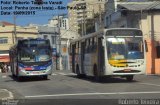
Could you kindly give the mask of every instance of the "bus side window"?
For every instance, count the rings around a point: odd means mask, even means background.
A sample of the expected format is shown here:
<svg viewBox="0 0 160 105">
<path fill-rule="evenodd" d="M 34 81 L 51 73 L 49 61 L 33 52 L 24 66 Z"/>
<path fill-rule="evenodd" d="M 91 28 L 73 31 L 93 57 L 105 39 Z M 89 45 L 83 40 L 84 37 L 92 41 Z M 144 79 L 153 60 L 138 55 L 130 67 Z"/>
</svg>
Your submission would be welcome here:
<svg viewBox="0 0 160 105">
<path fill-rule="evenodd" d="M 86 49 L 86 53 L 89 53 L 89 40 L 87 38 Z"/>
<path fill-rule="evenodd" d="M 91 38 L 90 45 L 90 51 L 93 52 L 94 52 L 94 38 Z"/>
<path fill-rule="evenodd" d="M 89 53 L 89 40 L 87 38 L 87 53 Z"/>
<path fill-rule="evenodd" d="M 80 55 L 81 53 L 81 43 L 80 41 L 78 46 L 79 52 Z"/>
<path fill-rule="evenodd" d="M 87 40 L 85 40 L 85 53 L 87 53 Z"/>
<path fill-rule="evenodd" d="M 94 53 L 96 51 L 97 47 L 97 41 L 95 36 L 94 38 L 94 43 L 93 47 Z"/>
<path fill-rule="evenodd" d="M 76 43 L 75 47 L 76 51 L 75 49 L 75 54 L 79 53 L 78 52 L 78 43 L 76 41 L 75 45 Z"/>
<path fill-rule="evenodd" d="M 89 42 L 91 42 L 89 38 L 88 40 L 88 53 L 92 52 L 91 51 L 91 43 Z"/>
<path fill-rule="evenodd" d="M 92 38 L 91 45 L 91 51 L 94 52 L 94 47 L 95 41 L 94 43 L 94 38 Z"/>
</svg>

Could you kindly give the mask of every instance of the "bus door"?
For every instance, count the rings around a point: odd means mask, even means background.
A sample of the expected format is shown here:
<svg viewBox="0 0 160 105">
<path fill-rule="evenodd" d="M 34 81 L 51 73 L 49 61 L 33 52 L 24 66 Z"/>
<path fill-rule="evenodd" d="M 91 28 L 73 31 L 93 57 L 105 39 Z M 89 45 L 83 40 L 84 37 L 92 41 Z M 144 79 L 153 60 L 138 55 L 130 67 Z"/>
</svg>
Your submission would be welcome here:
<svg viewBox="0 0 160 105">
<path fill-rule="evenodd" d="M 72 72 L 76 73 L 75 72 L 75 54 L 76 48 L 76 44 L 73 44 L 72 47 Z"/>
<path fill-rule="evenodd" d="M 81 68 L 82 74 L 86 74 L 84 72 L 84 63 L 85 51 L 85 42 L 82 42 L 81 45 Z"/>
<path fill-rule="evenodd" d="M 98 69 L 100 74 L 103 74 L 103 70 L 104 64 L 105 61 L 103 60 L 105 59 L 104 52 L 104 48 L 102 44 L 103 42 L 103 38 L 98 38 Z"/>
</svg>

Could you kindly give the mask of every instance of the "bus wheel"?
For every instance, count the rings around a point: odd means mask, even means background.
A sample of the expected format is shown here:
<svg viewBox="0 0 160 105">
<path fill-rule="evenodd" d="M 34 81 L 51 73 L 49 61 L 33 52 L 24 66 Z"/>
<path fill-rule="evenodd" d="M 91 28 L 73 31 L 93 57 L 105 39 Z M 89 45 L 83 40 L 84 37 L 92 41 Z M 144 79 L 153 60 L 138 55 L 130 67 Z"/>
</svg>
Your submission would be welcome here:
<svg viewBox="0 0 160 105">
<path fill-rule="evenodd" d="M 14 71 L 12 69 L 11 71 L 12 77 L 15 77 Z"/>
<path fill-rule="evenodd" d="M 76 69 L 76 73 L 78 78 L 81 78 L 81 75 L 79 70 L 79 66 L 77 64 Z"/>
<path fill-rule="evenodd" d="M 87 76 L 85 74 L 81 74 L 79 68 L 78 64 L 76 67 L 76 73 L 78 78 L 85 78 Z"/>
<path fill-rule="evenodd" d="M 13 73 L 12 72 L 12 77 L 15 78 L 17 76 Z"/>
<path fill-rule="evenodd" d="M 98 70 L 96 65 L 94 65 L 93 69 L 94 81 L 99 82 L 100 82 L 100 77 L 98 73 Z"/>
<path fill-rule="evenodd" d="M 127 81 L 133 81 L 133 77 L 135 76 L 131 75 L 130 76 L 126 76 Z"/>
</svg>

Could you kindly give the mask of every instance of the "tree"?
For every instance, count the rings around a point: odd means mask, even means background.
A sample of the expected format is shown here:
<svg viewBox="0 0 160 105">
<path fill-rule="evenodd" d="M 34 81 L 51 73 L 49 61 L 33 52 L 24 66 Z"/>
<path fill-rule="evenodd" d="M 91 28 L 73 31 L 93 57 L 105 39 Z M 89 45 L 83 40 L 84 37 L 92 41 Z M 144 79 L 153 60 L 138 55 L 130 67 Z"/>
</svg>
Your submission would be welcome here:
<svg viewBox="0 0 160 105">
<path fill-rule="evenodd" d="M 92 33 L 95 32 L 95 23 L 94 19 L 87 19 L 85 20 L 86 30 L 86 34 Z M 82 30 L 82 23 L 78 24 L 79 29 L 78 30 L 78 34 L 83 35 Z M 84 29 L 83 28 L 83 30 L 84 30 Z"/>
</svg>

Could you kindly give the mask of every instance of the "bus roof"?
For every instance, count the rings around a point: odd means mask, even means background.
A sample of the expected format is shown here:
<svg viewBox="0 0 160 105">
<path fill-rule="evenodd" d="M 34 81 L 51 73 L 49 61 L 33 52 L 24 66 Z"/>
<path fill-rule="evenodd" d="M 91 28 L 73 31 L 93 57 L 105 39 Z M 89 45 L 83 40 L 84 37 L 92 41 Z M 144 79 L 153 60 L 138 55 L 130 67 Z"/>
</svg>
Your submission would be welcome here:
<svg viewBox="0 0 160 105">
<path fill-rule="evenodd" d="M 107 28 L 109 29 L 104 29 L 104 32 L 111 30 L 141 30 L 137 28 Z"/>
<path fill-rule="evenodd" d="M 102 31 L 95 32 L 84 36 L 74 40 L 71 40 L 70 44 L 71 43 L 75 43 L 73 42 L 81 41 L 88 38 L 96 36 L 100 36 L 99 37 L 103 35 L 104 31 L 105 30 L 100 30 Z"/>
<path fill-rule="evenodd" d="M 92 33 L 79 38 L 74 40 L 70 41 L 70 43 L 74 43 L 78 41 L 79 41 L 92 37 L 96 36 L 101 37 L 102 37 L 105 32 L 111 30 L 141 30 L 137 28 L 109 28 L 107 29 L 103 29 L 97 32 Z"/>
</svg>

